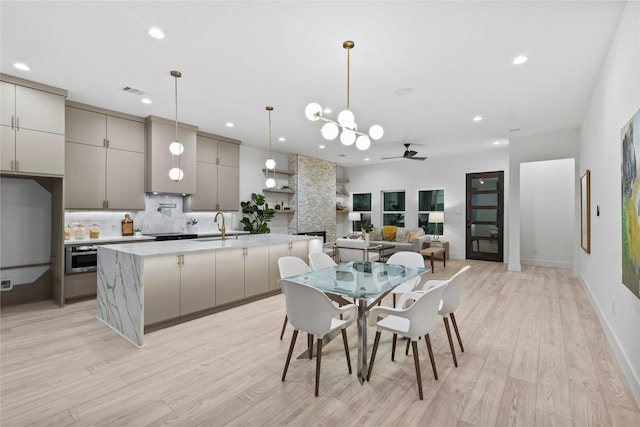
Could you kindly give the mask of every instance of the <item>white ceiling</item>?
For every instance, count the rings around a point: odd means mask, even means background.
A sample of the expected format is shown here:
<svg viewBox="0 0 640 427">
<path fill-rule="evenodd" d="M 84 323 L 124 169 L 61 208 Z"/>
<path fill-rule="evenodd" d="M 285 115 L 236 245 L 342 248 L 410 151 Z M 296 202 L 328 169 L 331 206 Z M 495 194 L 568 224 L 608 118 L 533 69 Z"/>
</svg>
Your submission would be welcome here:
<svg viewBox="0 0 640 427">
<path fill-rule="evenodd" d="M 422 156 L 431 157 L 496 149 L 492 142 L 513 137 L 578 127 L 615 31 L 625 2 L 570 1 L 465 2 L 423 1 L 352 2 L 272 1 L 55 2 L 1 1 L 1 72 L 69 90 L 70 100 L 140 116 L 155 115 L 173 119 L 175 105 L 172 69 L 183 72 L 179 84 L 179 121 L 197 125 L 201 130 L 234 138 L 250 146 L 268 149 L 268 117 L 264 106 L 273 105 L 273 150 L 282 153 L 298 153 L 334 161 L 343 166 L 363 164 L 365 156 L 378 163 L 381 157 L 401 155 L 406 141 Z M 346 51 L 341 47 L 344 40 L 353 40 L 356 46 L 351 52 L 351 108 L 361 129 L 377 123 L 385 128 L 385 137 L 365 152 L 320 137 L 320 123 L 307 121 L 303 108 L 312 100 L 333 109 L 332 118 L 346 106 Z M 143 106 L 140 96 L 122 92 L 124 85 L 142 89 L 154 103 Z M 155 25 L 167 34 L 164 40 L 151 39 L 145 31 Z M 522 53 L 530 60 L 519 67 L 510 62 Z M 28 63 L 32 71 L 19 71 L 11 65 L 16 62 Z M 413 93 L 398 96 L 398 89 L 412 88 Z M 479 124 L 471 120 L 476 114 L 485 117 Z M 235 128 L 224 126 L 231 120 Z"/>
</svg>

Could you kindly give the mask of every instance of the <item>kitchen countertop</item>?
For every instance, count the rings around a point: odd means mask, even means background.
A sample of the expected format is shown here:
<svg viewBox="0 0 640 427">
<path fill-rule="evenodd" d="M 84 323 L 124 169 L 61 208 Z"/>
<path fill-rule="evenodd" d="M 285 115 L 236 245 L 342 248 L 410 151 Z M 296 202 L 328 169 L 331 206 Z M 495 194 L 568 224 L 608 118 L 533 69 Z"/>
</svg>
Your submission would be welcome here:
<svg viewBox="0 0 640 427">
<path fill-rule="evenodd" d="M 64 241 L 64 246 L 107 244 L 122 242 L 127 242 L 127 244 L 138 242 L 138 243 L 145 242 L 150 242 L 155 240 L 155 237 L 146 235 L 136 236 L 129 236 L 113 235 L 111 236 L 101 236 L 98 238 L 92 238 L 76 239 L 72 238 Z M 222 233 L 218 232 L 207 232 L 197 233 L 199 238 L 216 237 L 220 237 Z M 226 232 L 227 235 L 244 234 L 250 234 L 246 231 L 232 230 Z"/>
<path fill-rule="evenodd" d="M 274 244 L 309 240 L 319 238 L 316 236 L 292 235 L 284 234 L 261 234 L 259 235 L 241 235 L 237 238 L 231 237 L 223 241 L 219 239 L 211 240 L 201 239 L 175 240 L 156 242 L 157 241 L 136 243 L 118 244 L 111 244 L 100 247 L 138 256 L 146 256 L 175 254 L 189 252 L 206 251 L 267 245 Z"/>
</svg>

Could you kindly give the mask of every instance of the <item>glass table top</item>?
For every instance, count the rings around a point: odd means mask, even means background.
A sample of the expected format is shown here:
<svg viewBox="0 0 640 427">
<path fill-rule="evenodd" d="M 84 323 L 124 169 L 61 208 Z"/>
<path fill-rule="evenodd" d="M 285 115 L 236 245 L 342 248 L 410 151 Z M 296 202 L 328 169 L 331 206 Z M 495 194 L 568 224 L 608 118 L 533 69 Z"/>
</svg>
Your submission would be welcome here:
<svg viewBox="0 0 640 427">
<path fill-rule="evenodd" d="M 375 262 L 355 261 L 349 263 L 285 278 L 279 280 L 288 280 L 310 285 L 325 292 L 365 300 L 379 296 L 406 281 L 417 277 L 429 271 L 430 269 Z"/>
</svg>

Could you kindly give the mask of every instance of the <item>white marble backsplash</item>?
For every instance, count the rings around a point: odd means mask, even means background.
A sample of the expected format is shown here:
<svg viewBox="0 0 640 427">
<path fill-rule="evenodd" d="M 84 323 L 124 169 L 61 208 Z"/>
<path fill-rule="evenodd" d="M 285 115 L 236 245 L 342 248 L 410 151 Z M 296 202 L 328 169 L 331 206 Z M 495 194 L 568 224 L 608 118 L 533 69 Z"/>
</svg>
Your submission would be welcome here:
<svg viewBox="0 0 640 427">
<path fill-rule="evenodd" d="M 182 233 L 205 234 L 219 231 L 218 224 L 213 221 L 216 212 L 183 212 L 183 197 L 178 195 L 170 195 L 162 194 L 158 195 L 146 194 L 145 199 L 145 211 L 65 211 L 65 224 L 71 227 L 77 223 L 83 224 L 87 233 L 90 224 L 98 224 L 101 236 L 107 237 L 121 235 L 121 222 L 125 214 L 129 213 L 134 222 L 134 228 L 140 228 L 143 234 L 158 233 Z M 241 219 L 243 215 L 239 212 L 224 212 L 226 231 L 237 230 L 242 230 Z M 222 222 L 219 218 L 218 222 L 221 226 Z"/>
</svg>

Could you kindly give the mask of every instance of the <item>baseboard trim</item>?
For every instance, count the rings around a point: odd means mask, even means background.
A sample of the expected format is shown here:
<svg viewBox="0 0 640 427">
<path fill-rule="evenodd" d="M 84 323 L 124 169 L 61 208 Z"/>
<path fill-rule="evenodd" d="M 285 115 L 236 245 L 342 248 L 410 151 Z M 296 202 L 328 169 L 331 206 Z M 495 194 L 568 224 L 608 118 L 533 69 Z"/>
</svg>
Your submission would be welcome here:
<svg viewBox="0 0 640 427">
<path fill-rule="evenodd" d="M 640 377 L 633 367 L 628 358 L 626 353 L 620 344 L 615 333 L 603 313 L 603 310 L 594 297 L 583 275 L 579 274 L 578 278 L 584 289 L 606 335 L 626 378 L 628 382 L 637 404 L 640 408 Z"/>
<path fill-rule="evenodd" d="M 570 261 L 568 262 L 561 262 L 553 260 L 535 259 L 521 259 L 521 264 L 524 265 L 546 267 L 557 268 L 574 269 L 574 263 Z"/>
</svg>

